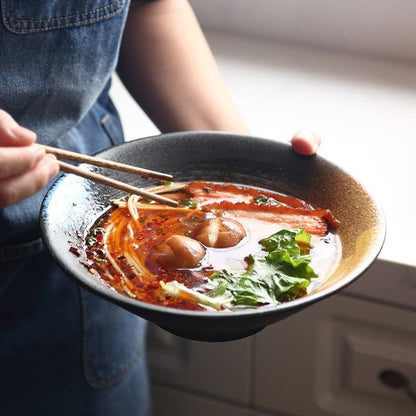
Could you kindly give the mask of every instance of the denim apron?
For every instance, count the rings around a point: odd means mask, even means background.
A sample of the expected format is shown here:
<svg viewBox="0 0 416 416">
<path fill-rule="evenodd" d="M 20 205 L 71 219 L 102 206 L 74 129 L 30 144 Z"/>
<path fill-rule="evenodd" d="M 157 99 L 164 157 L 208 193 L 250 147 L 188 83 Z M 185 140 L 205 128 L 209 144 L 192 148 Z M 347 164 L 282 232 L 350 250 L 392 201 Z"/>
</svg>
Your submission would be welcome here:
<svg viewBox="0 0 416 416">
<path fill-rule="evenodd" d="M 45 251 L 39 233 L 39 209 L 46 189 L 35 195 L 0 211 L 0 414 L 9 415 L 147 415 L 149 406 L 144 344 L 145 324 L 143 320 L 83 290 L 64 274 Z M 111 76 L 116 64 L 121 36 L 127 14 L 129 0 L 0 0 L 2 20 L 0 24 L 0 107 L 11 114 L 20 124 L 37 132 L 38 142 L 84 153 L 93 153 L 123 141 L 120 119 L 108 95 Z"/>
</svg>

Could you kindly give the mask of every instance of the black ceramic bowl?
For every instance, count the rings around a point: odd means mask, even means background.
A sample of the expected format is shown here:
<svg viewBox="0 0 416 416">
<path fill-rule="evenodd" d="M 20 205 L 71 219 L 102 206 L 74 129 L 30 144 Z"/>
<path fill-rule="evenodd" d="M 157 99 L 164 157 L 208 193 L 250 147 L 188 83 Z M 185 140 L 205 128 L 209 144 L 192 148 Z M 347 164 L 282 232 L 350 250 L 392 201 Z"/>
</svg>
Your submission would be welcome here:
<svg viewBox="0 0 416 416">
<path fill-rule="evenodd" d="M 175 181 L 202 180 L 230 182 L 259 186 L 301 198 L 315 206 L 330 209 L 341 222 L 338 232 L 343 250 L 341 262 L 325 283 L 303 298 L 276 306 L 233 312 L 201 312 L 180 310 L 148 304 L 117 293 L 92 275 L 81 263 L 85 256 L 82 238 L 94 221 L 108 206 L 110 200 L 122 196 L 122 192 L 72 175 L 64 175 L 52 186 L 43 203 L 41 214 L 41 226 L 45 244 L 57 262 L 75 281 L 96 294 L 148 320 L 177 335 L 192 339 L 206 341 L 226 341 L 248 336 L 338 291 L 359 277 L 376 258 L 383 244 L 385 233 L 384 217 L 380 209 L 362 185 L 341 169 L 319 156 L 303 157 L 294 153 L 290 145 L 267 139 L 232 134 L 212 132 L 186 132 L 160 135 L 129 142 L 100 153 L 99 157 L 173 174 Z M 126 173 L 106 171 L 111 177 L 144 187 L 150 186 L 154 182 Z M 69 250 L 74 246 L 78 247 L 81 257 L 76 256 Z M 100 173 L 104 173 L 103 169 L 93 168 Z"/>
</svg>

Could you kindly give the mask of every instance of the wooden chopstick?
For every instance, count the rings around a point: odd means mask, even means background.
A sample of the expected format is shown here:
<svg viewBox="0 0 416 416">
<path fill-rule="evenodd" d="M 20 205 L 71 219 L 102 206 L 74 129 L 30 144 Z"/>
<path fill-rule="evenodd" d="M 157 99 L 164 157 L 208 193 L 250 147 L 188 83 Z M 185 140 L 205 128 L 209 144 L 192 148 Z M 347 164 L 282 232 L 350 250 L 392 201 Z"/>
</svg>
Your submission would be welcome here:
<svg viewBox="0 0 416 416">
<path fill-rule="evenodd" d="M 97 166 L 125 172 L 137 174 L 143 177 L 150 177 L 165 180 L 171 180 L 173 179 L 172 175 L 128 165 L 119 162 L 111 161 L 66 150 L 60 149 L 54 147 L 43 145 L 38 144 L 38 146 L 44 149 L 45 151 L 63 159 L 86 163 Z"/>
<path fill-rule="evenodd" d="M 61 171 L 74 174 L 96 182 L 116 188 L 132 194 L 133 194 L 152 200 L 171 206 L 178 207 L 178 202 L 157 194 L 152 193 L 133 186 L 120 181 L 115 180 L 102 175 L 97 174 L 93 172 L 85 170 L 67 163 L 60 161 L 58 161 Z"/>
</svg>

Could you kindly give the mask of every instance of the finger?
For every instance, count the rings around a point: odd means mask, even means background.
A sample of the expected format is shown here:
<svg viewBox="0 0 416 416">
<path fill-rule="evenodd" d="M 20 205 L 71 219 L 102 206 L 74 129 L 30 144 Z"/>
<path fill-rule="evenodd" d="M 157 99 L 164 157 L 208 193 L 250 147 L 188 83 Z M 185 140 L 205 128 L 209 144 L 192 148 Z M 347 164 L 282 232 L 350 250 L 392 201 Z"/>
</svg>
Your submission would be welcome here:
<svg viewBox="0 0 416 416">
<path fill-rule="evenodd" d="M 33 169 L 22 174 L 2 180 L 0 180 L 0 208 L 4 208 L 20 201 L 42 189 L 59 171 L 59 167 L 55 157 L 51 155 L 45 155 L 40 162 L 35 165 Z"/>
<path fill-rule="evenodd" d="M 302 129 L 295 133 L 291 141 L 292 147 L 295 152 L 301 155 L 305 156 L 309 156 L 315 154 L 318 150 L 321 143 L 321 139 L 319 135 L 315 132 L 311 130 L 307 129 Z"/>
<path fill-rule="evenodd" d="M 0 146 L 14 146 L 29 145 L 36 141 L 36 133 L 26 128 L 21 126 L 12 118 L 10 114 L 0 109 Z"/>
<path fill-rule="evenodd" d="M 0 179 L 8 178 L 17 175 L 22 174 L 32 169 L 45 155 L 44 150 L 34 145 L 29 146 L 19 147 L 0 147 Z"/>
</svg>

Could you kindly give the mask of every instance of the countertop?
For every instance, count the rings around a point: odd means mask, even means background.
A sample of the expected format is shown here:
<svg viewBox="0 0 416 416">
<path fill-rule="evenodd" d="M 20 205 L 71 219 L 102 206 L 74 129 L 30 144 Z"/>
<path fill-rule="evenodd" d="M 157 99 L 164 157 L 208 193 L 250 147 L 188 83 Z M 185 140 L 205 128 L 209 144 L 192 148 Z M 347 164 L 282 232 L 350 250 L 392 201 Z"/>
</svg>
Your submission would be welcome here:
<svg viewBox="0 0 416 416">
<path fill-rule="evenodd" d="M 383 207 L 387 224 L 387 237 L 379 259 L 416 267 L 416 257 L 414 253 L 414 225 L 416 218 L 416 176 L 414 172 L 416 149 L 415 117 L 416 113 L 416 64 L 340 53 L 328 50 L 315 49 L 223 34 L 207 32 L 207 37 L 230 93 L 244 117 L 253 135 L 287 142 L 296 130 L 305 127 L 312 128 L 324 138 L 319 154 L 340 166 L 360 181 Z M 126 92 L 116 76 L 113 83 L 112 95 L 121 114 L 127 140 L 160 133 Z"/>
</svg>

